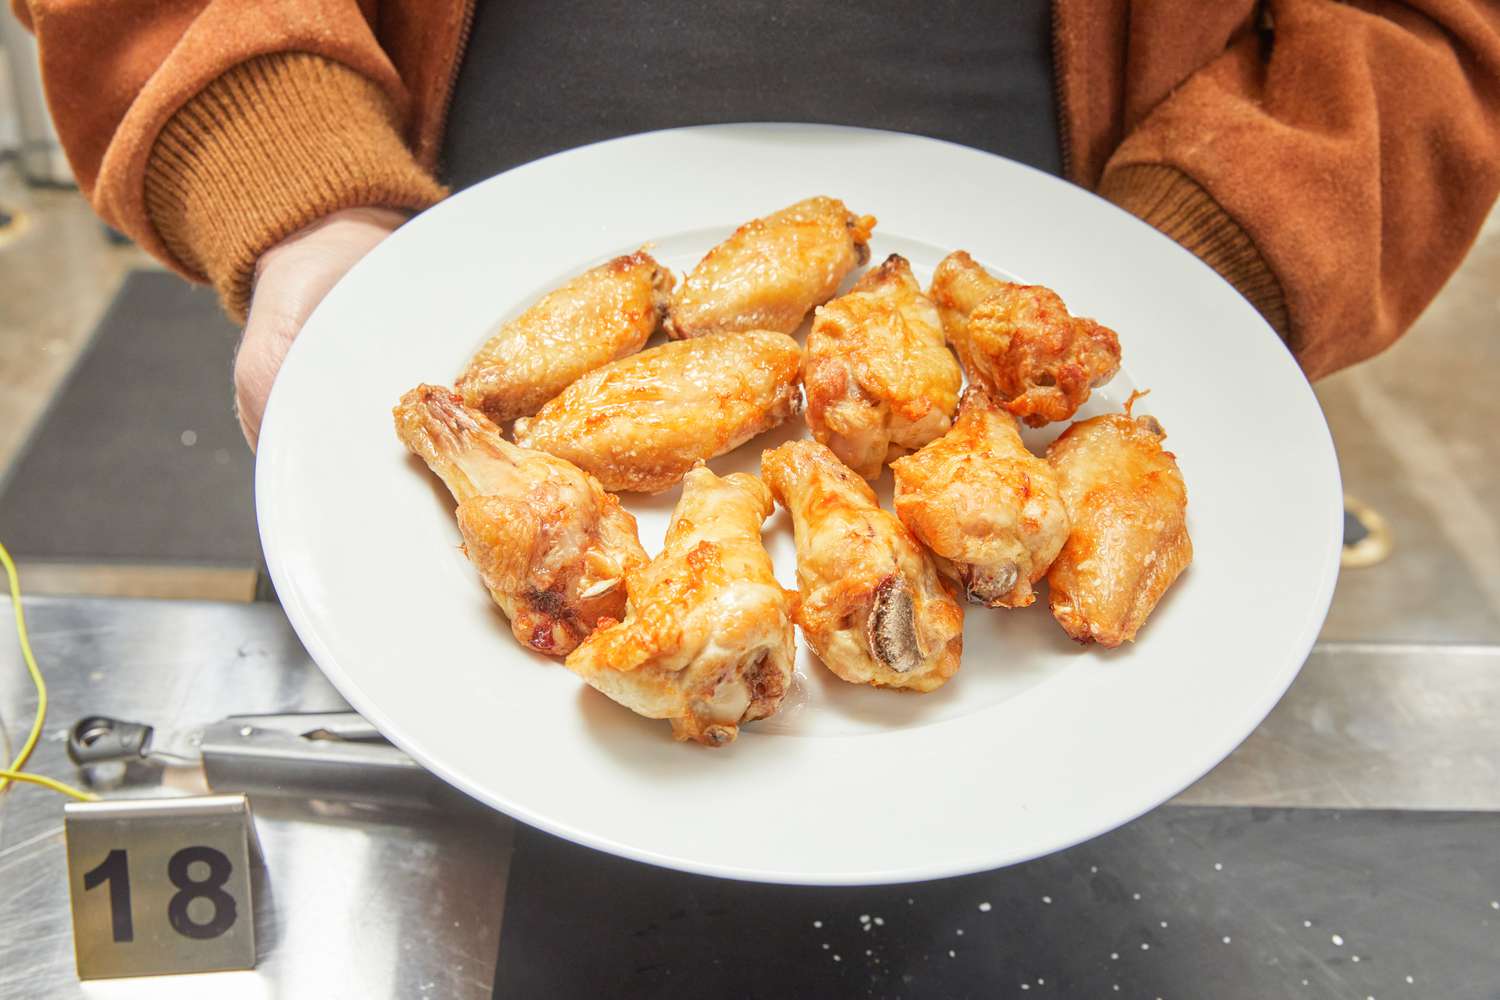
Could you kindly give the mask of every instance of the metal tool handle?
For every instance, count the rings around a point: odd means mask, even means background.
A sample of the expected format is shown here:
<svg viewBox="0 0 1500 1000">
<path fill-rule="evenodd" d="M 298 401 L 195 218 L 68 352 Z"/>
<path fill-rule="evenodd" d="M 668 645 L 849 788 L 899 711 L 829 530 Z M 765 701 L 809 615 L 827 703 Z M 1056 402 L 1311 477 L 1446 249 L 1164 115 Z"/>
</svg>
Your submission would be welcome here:
<svg viewBox="0 0 1500 1000">
<path fill-rule="evenodd" d="M 69 758 L 76 765 L 82 767 L 90 765 L 121 761 L 144 760 L 148 755 L 154 729 L 148 725 L 96 715 L 82 718 L 70 730 L 66 749 Z"/>
<path fill-rule="evenodd" d="M 455 799 L 469 801 L 398 749 L 382 740 L 375 729 L 354 713 L 311 713 L 267 716 L 233 716 L 204 729 L 201 746 L 206 778 L 211 788 L 285 797 L 330 798 L 339 800 L 426 807 L 452 805 Z"/>
</svg>

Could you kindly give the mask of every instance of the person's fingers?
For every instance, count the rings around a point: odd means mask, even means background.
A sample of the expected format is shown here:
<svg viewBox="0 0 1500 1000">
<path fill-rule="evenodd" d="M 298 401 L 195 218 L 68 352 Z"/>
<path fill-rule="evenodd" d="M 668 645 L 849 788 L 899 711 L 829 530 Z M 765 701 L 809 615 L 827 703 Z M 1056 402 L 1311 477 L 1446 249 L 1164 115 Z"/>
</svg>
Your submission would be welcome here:
<svg viewBox="0 0 1500 1000">
<path fill-rule="evenodd" d="M 236 355 L 234 373 L 236 408 L 243 432 L 252 449 L 256 448 L 261 421 L 274 380 L 288 351 L 312 311 L 340 278 L 363 256 L 405 220 L 404 214 L 386 209 L 361 208 L 337 212 L 287 238 L 263 254 L 257 265 L 255 286 L 243 338 Z"/>
<path fill-rule="evenodd" d="M 235 360 L 234 372 L 236 412 L 243 432 L 252 450 L 257 447 L 259 429 L 267 400 L 277 372 L 306 315 L 278 313 L 273 316 L 269 308 L 263 307 L 257 312 L 254 306 Z"/>
</svg>

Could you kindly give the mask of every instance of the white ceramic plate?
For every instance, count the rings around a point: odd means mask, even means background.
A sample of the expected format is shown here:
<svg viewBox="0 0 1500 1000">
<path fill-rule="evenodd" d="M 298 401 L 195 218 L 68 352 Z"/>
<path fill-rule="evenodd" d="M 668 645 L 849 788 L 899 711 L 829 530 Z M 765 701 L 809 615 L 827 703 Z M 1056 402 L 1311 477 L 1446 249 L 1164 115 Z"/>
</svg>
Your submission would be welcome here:
<svg viewBox="0 0 1500 1000">
<path fill-rule="evenodd" d="M 325 299 L 292 349 L 271 398 L 257 459 L 257 506 L 265 553 L 282 603 L 309 652 L 349 701 L 399 746 L 454 785 L 514 817 L 580 843 L 655 864 L 728 877 L 817 885 L 923 880 L 1003 866 L 1067 847 L 1124 823 L 1172 796 L 1224 758 L 1263 718 L 1293 680 L 1323 622 L 1336 576 L 1341 533 L 1341 488 L 1329 433 L 1311 390 L 1276 335 L 1235 291 L 1186 251 L 1120 210 L 1062 181 L 992 155 L 913 136 L 823 126 L 757 125 L 681 129 L 601 143 L 529 164 L 464 191 L 412 221 L 360 263 Z M 962 670 L 940 691 L 920 696 L 844 685 L 803 652 L 798 685 L 777 717 L 746 727 L 737 743 L 717 751 L 672 742 L 667 724 L 639 718 L 588 688 L 559 664 L 521 650 L 460 552 L 450 497 L 394 437 L 390 411 L 402 392 L 420 382 L 450 383 L 491 330 L 570 275 L 647 242 L 679 275 L 741 222 L 822 192 L 878 217 L 872 260 L 902 252 L 924 283 L 943 254 L 962 247 L 992 269 L 1055 288 L 1072 308 L 1119 331 L 1123 371 L 1091 401 L 1084 415 L 1118 407 L 1134 387 L 1153 390 L 1139 408 L 1161 419 L 1187 482 L 1195 559 L 1131 647 L 1111 652 L 1072 645 L 1040 602 L 1020 612 L 968 608 Z M 677 489 L 656 498 L 626 497 L 648 552 L 658 552 Z M 789 520 L 778 510 L 765 533 L 783 583 L 796 585 Z M 713 463 L 718 471 L 756 468 L 761 448 L 806 431 L 800 420 Z"/>
</svg>

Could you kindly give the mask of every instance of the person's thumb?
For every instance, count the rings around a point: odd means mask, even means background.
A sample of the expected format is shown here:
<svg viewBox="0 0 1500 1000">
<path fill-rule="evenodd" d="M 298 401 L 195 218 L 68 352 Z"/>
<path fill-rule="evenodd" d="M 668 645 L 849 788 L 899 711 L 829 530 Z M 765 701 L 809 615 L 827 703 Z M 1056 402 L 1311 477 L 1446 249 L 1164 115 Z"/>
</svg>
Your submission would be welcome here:
<svg viewBox="0 0 1500 1000">
<path fill-rule="evenodd" d="M 346 272 L 361 258 L 407 218 L 404 214 L 387 209 L 359 208 L 335 212 L 280 242 L 262 255 L 257 265 L 255 284 L 244 333 L 235 360 L 234 372 L 236 412 L 247 441 L 255 449 L 268 397 L 283 360 L 312 311 Z"/>
</svg>

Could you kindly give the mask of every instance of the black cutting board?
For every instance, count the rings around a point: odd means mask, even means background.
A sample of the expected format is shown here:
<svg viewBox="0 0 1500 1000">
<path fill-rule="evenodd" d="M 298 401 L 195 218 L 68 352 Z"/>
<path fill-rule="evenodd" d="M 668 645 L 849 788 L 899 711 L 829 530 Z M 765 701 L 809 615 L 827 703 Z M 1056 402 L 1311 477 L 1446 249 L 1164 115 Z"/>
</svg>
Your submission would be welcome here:
<svg viewBox="0 0 1500 1000">
<path fill-rule="evenodd" d="M 904 886 L 823 889 L 759 885 L 682 874 L 611 857 L 529 829 L 520 830 L 511 873 L 494 994 L 497 998 L 1067 997 L 1257 1000 L 1269 998 L 1500 998 L 1500 814 L 1164 807 L 1115 832 L 1060 854 L 995 872 Z"/>
</svg>

